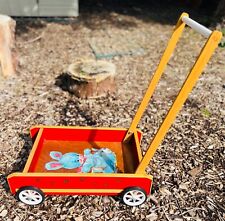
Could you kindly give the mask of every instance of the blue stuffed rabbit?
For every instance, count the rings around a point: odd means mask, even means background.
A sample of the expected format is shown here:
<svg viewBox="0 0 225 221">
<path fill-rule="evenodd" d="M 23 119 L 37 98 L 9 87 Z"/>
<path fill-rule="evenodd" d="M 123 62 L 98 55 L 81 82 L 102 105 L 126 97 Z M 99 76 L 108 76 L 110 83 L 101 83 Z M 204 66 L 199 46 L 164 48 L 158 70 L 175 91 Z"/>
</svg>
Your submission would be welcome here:
<svg viewBox="0 0 225 221">
<path fill-rule="evenodd" d="M 68 169 L 72 169 L 80 167 L 82 164 L 81 160 L 82 156 L 82 155 L 76 153 L 70 152 L 72 153 L 67 153 L 63 155 L 61 152 L 53 151 L 50 152 L 50 157 L 55 160 L 57 160 L 58 161 L 54 161 L 47 163 L 46 162 L 45 168 L 48 170 L 56 170 L 62 168 Z"/>
<path fill-rule="evenodd" d="M 99 149 L 85 149 L 84 151 L 84 155 L 75 153 L 73 152 L 62 154 L 61 152 L 53 151 L 50 152 L 50 157 L 58 161 L 54 161 L 46 163 L 45 168 L 48 170 L 56 170 L 61 168 L 70 169 L 74 169 L 78 168 L 79 173 L 80 172 L 87 173 L 91 172 L 94 173 L 115 173 L 116 171 L 116 155 L 110 149 L 106 148 L 103 148 Z"/>
</svg>

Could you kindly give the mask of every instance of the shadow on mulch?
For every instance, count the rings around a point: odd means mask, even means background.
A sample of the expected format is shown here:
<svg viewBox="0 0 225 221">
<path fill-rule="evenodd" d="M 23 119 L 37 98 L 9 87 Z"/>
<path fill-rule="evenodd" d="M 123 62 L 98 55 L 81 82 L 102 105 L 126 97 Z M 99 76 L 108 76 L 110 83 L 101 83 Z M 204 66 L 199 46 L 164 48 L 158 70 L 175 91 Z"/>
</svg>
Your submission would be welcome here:
<svg viewBox="0 0 225 221">
<path fill-rule="evenodd" d="M 152 0 L 139 0 L 141 1 L 133 0 L 88 0 L 79 2 L 79 15 L 77 18 L 73 17 L 24 17 L 14 17 L 17 23 L 16 32 L 18 36 L 26 33 L 33 29 L 37 30 L 46 27 L 48 23 L 58 23 L 67 25 L 70 24 L 73 29 L 77 29 L 80 26 L 85 26 L 92 30 L 102 29 L 104 24 L 110 25 L 122 29 L 128 29 L 137 27 L 136 19 L 141 20 L 145 22 L 156 22 L 162 24 L 167 24 L 174 25 L 181 13 L 185 11 L 190 14 L 192 18 L 197 20 L 205 26 L 215 25 L 214 24 L 221 19 L 213 17 L 213 13 L 215 10 L 218 3 L 216 3 L 212 0 L 203 2 L 200 7 L 196 8 L 190 5 L 181 3 L 185 1 L 159 0 L 158 1 Z M 132 19 L 132 17 L 136 18 Z"/>
<path fill-rule="evenodd" d="M 11 174 L 11 173 L 18 172 L 22 172 L 24 168 L 28 158 L 30 151 L 32 148 L 32 139 L 31 139 L 29 134 L 21 134 L 23 133 L 19 134 L 19 137 L 24 140 L 24 144 L 22 148 L 18 154 L 17 156 L 17 160 L 16 158 L 15 161 L 12 166 L 12 170 L 10 171 L 6 174 L 2 174 L 0 177 L 0 182 L 4 189 L 8 192 L 9 192 L 9 188 L 7 180 L 7 176 Z"/>
<path fill-rule="evenodd" d="M 76 125 L 76 119 L 74 119 L 78 117 L 82 118 L 83 123 L 81 124 L 85 124 L 83 126 L 87 125 L 90 126 L 96 126 L 97 124 L 97 122 L 93 115 L 86 108 L 82 108 L 79 104 L 78 100 L 80 99 L 78 98 L 74 100 L 68 100 L 66 104 L 63 108 L 61 112 L 61 117 L 60 124 L 67 126 L 72 125 Z M 68 115 L 69 112 L 73 113 L 73 115 Z"/>
<path fill-rule="evenodd" d="M 21 17 L 23 18 L 18 17 L 14 17 L 14 20 L 15 18 L 17 24 L 16 27 L 16 34 L 19 35 L 29 32 L 30 29 L 32 28 L 36 29 L 40 29 L 46 27 L 46 24 L 43 19 L 39 18 L 27 18 Z"/>
<path fill-rule="evenodd" d="M 174 23 L 179 17 L 182 12 L 190 13 L 191 17 L 197 20 L 206 26 L 208 26 L 214 23 L 214 19 L 219 19 L 217 18 L 213 18 L 212 14 L 214 10 L 215 11 L 217 4 L 212 0 L 205 2 L 203 1 L 199 7 L 185 3 L 181 1 L 163 0 L 153 1 L 155 0 L 142 0 L 138 1 L 134 0 L 88 0 L 84 1 L 80 1 L 80 13 L 79 20 L 81 24 L 93 30 L 98 29 L 102 29 L 102 24 L 104 23 L 112 25 L 122 29 L 127 28 L 136 27 L 137 25 L 135 21 L 132 21 L 132 17 L 134 17 L 145 22 L 156 22 L 162 24 L 167 24 L 174 25 Z M 123 15 L 130 16 L 129 18 L 121 17 L 118 15 Z M 72 25 L 75 29 L 77 27 Z"/>
<path fill-rule="evenodd" d="M 74 17 L 13 17 L 16 22 L 16 34 L 19 36 L 29 32 L 33 29 L 37 30 L 42 29 L 46 27 L 48 23 L 59 23 L 65 25 L 73 24 L 78 22 L 78 18 Z"/>
<path fill-rule="evenodd" d="M 70 94 L 74 94 L 74 93 L 76 90 L 76 88 L 81 82 L 75 80 L 71 78 L 71 76 L 66 73 L 63 73 L 61 74 L 57 77 L 55 81 L 55 85 L 59 87 L 64 91 L 66 91 L 70 93 Z"/>
</svg>

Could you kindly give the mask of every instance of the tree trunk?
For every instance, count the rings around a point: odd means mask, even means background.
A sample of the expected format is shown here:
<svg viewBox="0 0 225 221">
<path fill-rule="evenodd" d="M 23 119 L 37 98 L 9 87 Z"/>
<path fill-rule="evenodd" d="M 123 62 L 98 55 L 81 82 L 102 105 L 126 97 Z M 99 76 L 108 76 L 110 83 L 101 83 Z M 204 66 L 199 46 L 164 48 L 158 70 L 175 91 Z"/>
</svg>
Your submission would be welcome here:
<svg viewBox="0 0 225 221">
<path fill-rule="evenodd" d="M 115 65 L 109 62 L 103 61 L 87 60 L 83 60 L 70 65 L 68 72 L 69 75 L 64 80 L 65 85 L 63 86 L 69 91 L 73 93 L 77 96 L 82 98 L 97 97 L 105 95 L 110 92 L 113 92 L 115 89 L 115 85 L 114 78 L 116 73 L 116 69 Z"/>
<path fill-rule="evenodd" d="M 4 15 L 0 15 L 0 57 L 1 71 L 4 77 L 7 77 L 16 73 L 17 61 L 17 59 L 15 47 L 15 32 L 16 22 L 12 19 L 9 17 Z"/>
</svg>

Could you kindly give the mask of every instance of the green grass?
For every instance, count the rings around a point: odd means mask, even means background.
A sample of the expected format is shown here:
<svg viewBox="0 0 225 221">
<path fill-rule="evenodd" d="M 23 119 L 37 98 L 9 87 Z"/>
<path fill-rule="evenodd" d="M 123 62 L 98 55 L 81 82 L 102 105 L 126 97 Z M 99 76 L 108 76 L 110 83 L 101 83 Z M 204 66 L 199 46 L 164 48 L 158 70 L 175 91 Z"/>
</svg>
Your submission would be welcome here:
<svg viewBox="0 0 225 221">
<path fill-rule="evenodd" d="M 210 117 L 211 116 L 211 112 L 207 109 L 206 108 L 202 108 L 201 111 L 202 115 L 205 117 Z"/>
</svg>

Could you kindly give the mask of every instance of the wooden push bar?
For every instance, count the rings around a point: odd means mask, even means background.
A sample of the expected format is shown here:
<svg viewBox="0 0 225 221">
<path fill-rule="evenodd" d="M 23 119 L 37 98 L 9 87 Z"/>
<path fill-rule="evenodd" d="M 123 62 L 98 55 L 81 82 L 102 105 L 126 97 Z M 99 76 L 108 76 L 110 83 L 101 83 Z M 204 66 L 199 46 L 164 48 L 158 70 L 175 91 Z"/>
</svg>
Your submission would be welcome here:
<svg viewBox="0 0 225 221">
<path fill-rule="evenodd" d="M 185 26 L 185 24 L 181 21 L 182 16 L 188 16 L 188 14 L 184 13 L 183 13 L 179 19 L 176 25 L 175 29 L 164 53 L 158 66 L 158 67 L 155 72 L 150 83 L 141 103 L 132 122 L 128 131 L 124 139 L 125 142 L 132 134 L 133 134 L 136 129 L 139 122 L 152 96 L 159 81 L 172 54 L 181 35 Z"/>
<path fill-rule="evenodd" d="M 182 107 L 188 96 L 188 95 L 192 90 L 195 84 L 214 51 L 217 47 L 222 37 L 222 33 L 218 31 L 214 31 L 212 32 L 208 29 L 189 18 L 189 16 L 187 13 L 183 13 L 180 17 L 171 38 L 159 64 L 153 76 L 146 93 L 141 103 L 124 139 L 124 141 L 127 141 L 135 131 L 138 124 L 160 79 L 180 37 L 186 24 L 206 37 L 208 36 L 208 39 L 198 57 L 195 63 L 185 81 L 178 94 L 167 115 L 153 138 L 145 155 L 142 159 L 139 165 L 136 170 L 136 173 L 143 173 L 154 155 L 158 147 L 169 129 L 174 121 L 176 116 Z"/>
<path fill-rule="evenodd" d="M 183 22 L 194 30 L 201 34 L 205 37 L 207 38 L 211 35 L 212 31 L 200 24 L 190 18 L 186 16 L 182 16 L 182 20 Z"/>
</svg>

